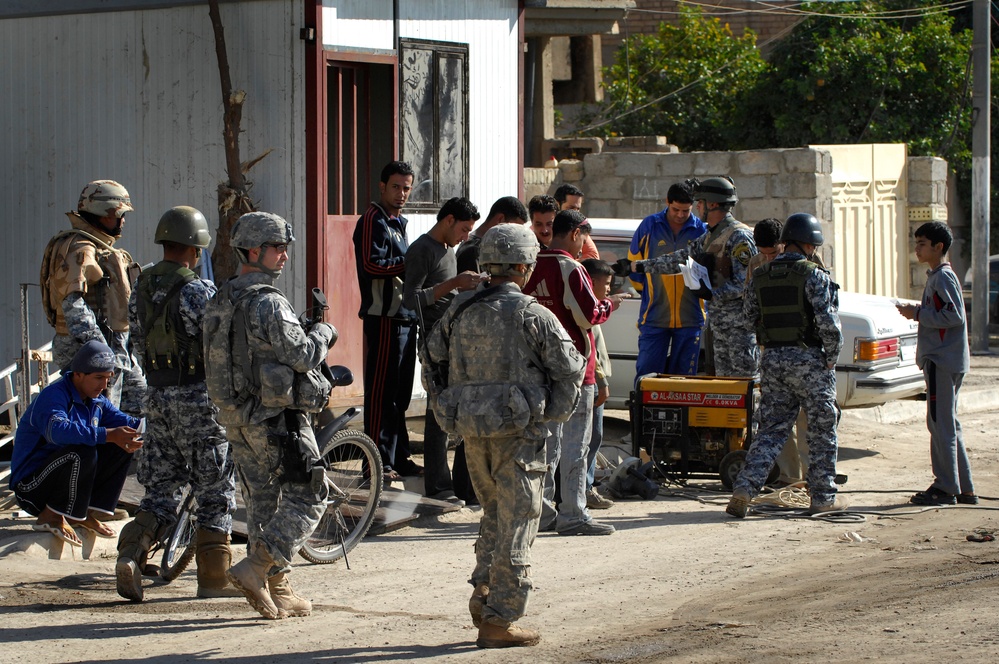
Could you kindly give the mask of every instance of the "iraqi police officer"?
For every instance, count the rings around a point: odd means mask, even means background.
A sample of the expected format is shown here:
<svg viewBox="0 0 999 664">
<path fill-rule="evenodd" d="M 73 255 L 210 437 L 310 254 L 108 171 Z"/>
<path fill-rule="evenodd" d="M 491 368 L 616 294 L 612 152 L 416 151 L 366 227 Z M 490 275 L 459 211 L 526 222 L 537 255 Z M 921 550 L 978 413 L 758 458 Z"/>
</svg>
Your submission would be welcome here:
<svg viewBox="0 0 999 664">
<path fill-rule="evenodd" d="M 241 261 L 241 273 L 223 285 L 209 304 L 203 324 L 207 384 L 211 398 L 219 408 L 219 422 L 224 425 L 240 479 L 247 511 L 248 557 L 230 568 L 227 576 L 262 616 L 269 619 L 310 615 L 312 603 L 295 594 L 287 578 L 292 558 L 314 531 L 325 508 L 327 488 L 308 414 L 320 412 L 329 399 L 330 386 L 319 370 L 337 334 L 334 327 L 319 321 L 306 331 L 285 296 L 273 284 L 288 259 L 288 247 L 294 240 L 291 227 L 283 218 L 273 213 L 255 212 L 242 215 L 232 227 L 230 243 Z"/>
<path fill-rule="evenodd" d="M 674 274 L 680 271 L 680 267 L 690 257 L 707 268 L 711 283 L 694 292 L 702 299 L 710 301 L 707 328 L 712 339 L 715 374 L 721 376 L 755 376 L 758 370 L 759 352 L 753 330 L 744 317 L 742 303 L 749 262 L 757 252 L 751 229 L 734 218 L 731 211 L 738 201 L 737 189 L 729 178 L 713 177 L 695 184 L 693 192 L 697 214 L 708 226 L 707 232 L 691 242 L 686 248 L 651 259 L 634 261 L 632 267 L 634 272 Z"/>
<path fill-rule="evenodd" d="M 199 598 L 240 595 L 229 583 L 225 573 L 231 565 L 230 537 L 235 500 L 234 466 L 225 432 L 215 419 L 217 409 L 209 399 L 205 379 L 201 326 L 207 304 L 217 291 L 214 283 L 200 279 L 193 271 L 211 240 L 206 217 L 193 207 L 180 206 L 169 209 L 159 220 L 154 241 L 162 246 L 163 260 L 139 276 L 129 302 L 129 324 L 134 348 L 138 349 L 148 385 L 143 406 L 147 424 L 144 448 L 138 459 L 137 478 L 146 491 L 134 520 L 123 528 L 118 545 L 117 588 L 120 595 L 135 602 L 144 599 L 141 578 L 150 547 L 175 523 L 184 488 L 189 485 L 197 500 L 197 573 Z"/>
<path fill-rule="evenodd" d="M 761 365 L 761 402 L 759 410 L 760 427 L 749 451 L 745 466 L 735 481 L 733 495 L 726 509 L 730 515 L 740 518 L 746 517 L 751 500 L 758 494 L 786 440 L 800 408 L 806 411 L 810 458 L 807 476 L 810 498 L 809 513 L 814 514 L 843 509 L 842 501 L 836 496 L 837 417 L 835 364 L 843 343 L 838 311 L 838 287 L 825 270 L 807 259 L 824 242 L 818 219 L 809 214 L 796 213 L 786 219 L 781 235 L 784 251 L 772 261 L 755 270 L 745 299 L 744 312 L 747 320 L 752 321 L 764 350 Z"/>
<path fill-rule="evenodd" d="M 529 278 L 539 249 L 535 235 L 525 226 L 504 223 L 489 230 L 482 239 L 479 263 L 491 276 L 491 282 L 460 294 L 428 337 L 431 361 L 448 365 L 448 386 L 433 403 L 441 428 L 464 437 L 469 474 L 482 507 L 475 566 L 470 581 L 474 589 L 469 605 L 473 623 L 479 628 L 477 646 L 487 648 L 536 645 L 540 640 L 539 632 L 512 624 L 524 615 L 530 589 L 530 549 L 537 533 L 541 511 L 542 483 L 546 468 L 545 441 L 549 422 L 567 420 L 576 407 L 586 364 L 555 315 L 521 290 Z"/>
<path fill-rule="evenodd" d="M 66 213 L 72 227 L 50 239 L 43 257 L 40 278 L 43 305 L 48 321 L 57 331 L 53 340 L 53 359 L 57 366 L 64 369 L 84 343 L 91 340 L 106 344 L 115 351 L 117 367 L 105 393 L 114 405 L 133 415 L 139 414 L 145 386 L 144 379 L 129 349 L 129 333 L 127 309 L 132 284 L 140 270 L 127 251 L 114 246 L 121 235 L 127 213 L 133 211 L 129 194 L 121 184 L 111 180 L 99 180 L 88 183 L 81 193 L 76 210 Z"/>
</svg>

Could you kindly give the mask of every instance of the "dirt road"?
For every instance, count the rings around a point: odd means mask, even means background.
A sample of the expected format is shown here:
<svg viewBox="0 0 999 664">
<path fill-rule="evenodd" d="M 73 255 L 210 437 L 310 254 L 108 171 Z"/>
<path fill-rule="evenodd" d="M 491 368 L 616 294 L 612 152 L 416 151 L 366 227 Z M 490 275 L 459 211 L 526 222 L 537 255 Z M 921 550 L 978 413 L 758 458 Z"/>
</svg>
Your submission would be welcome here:
<svg viewBox="0 0 999 664">
<path fill-rule="evenodd" d="M 0 662 L 146 661 L 151 662 L 443 661 L 448 662 L 744 662 L 989 660 L 999 641 L 999 544 L 967 541 L 976 530 L 999 532 L 999 501 L 986 500 L 978 507 L 919 510 L 905 505 L 908 495 L 929 485 L 928 438 L 921 418 L 888 425 L 847 415 L 840 424 L 840 471 L 850 476 L 844 489 L 853 510 L 878 511 L 861 522 L 841 523 L 771 516 L 735 520 L 724 515 L 725 496 L 714 481 L 678 492 L 664 491 L 656 501 L 626 501 L 599 515 L 619 530 L 611 537 L 571 538 L 542 533 L 534 548 L 535 591 L 524 624 L 542 630 L 542 645 L 519 651 L 478 651 L 466 607 L 478 514 L 469 508 L 440 520 L 367 539 L 351 555 L 351 568 L 298 563 L 291 577 L 297 589 L 316 603 L 313 617 L 272 622 L 260 620 L 241 599 L 196 600 L 193 570 L 172 584 L 146 588 L 147 601 L 137 606 L 123 601 L 114 592 L 113 559 L 73 562 L 48 560 L 31 551 L 0 557 Z M 979 412 L 962 417 L 978 491 L 982 496 L 999 496 L 999 412 Z M 975 389 L 999 387 L 999 360 L 989 357 L 989 370 L 970 382 Z M 3 520 L 6 535 L 27 528 Z"/>
</svg>

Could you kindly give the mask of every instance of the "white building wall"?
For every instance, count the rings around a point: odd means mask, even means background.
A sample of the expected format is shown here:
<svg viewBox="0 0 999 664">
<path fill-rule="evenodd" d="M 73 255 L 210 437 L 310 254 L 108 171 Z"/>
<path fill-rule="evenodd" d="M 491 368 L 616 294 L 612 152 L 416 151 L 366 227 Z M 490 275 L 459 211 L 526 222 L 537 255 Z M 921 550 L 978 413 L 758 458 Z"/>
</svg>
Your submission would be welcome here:
<svg viewBox="0 0 999 664">
<path fill-rule="evenodd" d="M 8 364 L 19 350 L 19 282 L 38 282 L 39 263 L 48 237 L 69 225 L 63 213 L 75 208 L 81 188 L 91 179 L 116 179 L 128 188 L 136 211 L 127 217 L 121 244 L 142 264 L 161 257 L 152 237 L 159 217 L 171 205 L 190 204 L 205 212 L 213 229 L 217 222 L 216 187 L 226 178 L 222 139 L 222 104 L 213 33 L 206 5 L 157 10 L 97 13 L 0 20 L 0 88 L 6 92 L 0 100 L 0 179 L 5 185 L 7 205 L 3 221 L 7 251 L 0 268 L 0 367 Z M 241 158 L 246 161 L 269 149 L 274 151 L 250 172 L 253 199 L 262 209 L 275 211 L 293 222 L 298 239 L 305 238 L 304 47 L 297 34 L 302 24 L 302 0 L 263 0 L 250 3 L 221 3 L 233 86 L 248 92 L 242 119 Z M 37 289 L 31 291 L 31 341 L 37 348 L 53 334 L 41 314 Z M 305 261 L 293 258 L 281 285 L 298 298 L 305 292 Z"/>
</svg>

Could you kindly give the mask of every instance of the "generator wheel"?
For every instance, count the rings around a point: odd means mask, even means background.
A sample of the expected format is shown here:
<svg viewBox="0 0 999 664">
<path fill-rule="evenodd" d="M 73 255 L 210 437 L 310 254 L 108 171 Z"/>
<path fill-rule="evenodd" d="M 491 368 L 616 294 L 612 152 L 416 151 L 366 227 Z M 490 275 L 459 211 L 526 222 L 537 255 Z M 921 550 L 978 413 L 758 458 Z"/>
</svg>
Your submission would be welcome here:
<svg viewBox="0 0 999 664">
<path fill-rule="evenodd" d="M 746 459 L 748 454 L 746 450 L 735 450 L 724 456 L 719 466 L 719 473 L 721 481 L 727 491 L 732 491 L 736 478 L 745 465 Z"/>
<path fill-rule="evenodd" d="M 747 450 L 737 450 L 727 454 L 720 463 L 719 468 L 719 473 L 721 481 L 727 491 L 732 491 L 736 479 L 739 473 L 744 468 L 748 454 Z M 780 470 L 775 463 L 770 472 L 766 480 L 765 484 L 770 484 L 776 481 L 780 476 Z"/>
</svg>

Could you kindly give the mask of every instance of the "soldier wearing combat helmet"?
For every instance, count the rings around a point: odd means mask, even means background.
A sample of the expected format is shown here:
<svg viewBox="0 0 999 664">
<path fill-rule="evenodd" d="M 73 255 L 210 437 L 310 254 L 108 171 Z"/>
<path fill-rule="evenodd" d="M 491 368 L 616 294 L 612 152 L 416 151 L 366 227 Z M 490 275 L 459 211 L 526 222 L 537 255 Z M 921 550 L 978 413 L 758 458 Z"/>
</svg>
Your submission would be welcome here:
<svg viewBox="0 0 999 664">
<path fill-rule="evenodd" d="M 91 340 L 105 343 L 115 351 L 117 367 L 105 393 L 114 405 L 129 413 L 138 414 L 145 382 L 128 349 L 129 334 L 127 308 L 132 285 L 139 268 L 127 251 L 114 246 L 121 234 L 126 213 L 133 211 L 129 194 L 123 186 L 113 180 L 98 180 L 88 184 L 81 193 L 76 211 L 68 212 L 71 228 L 54 236 L 47 245 L 41 267 L 42 304 L 49 322 L 56 330 L 53 342 L 53 361 L 61 368 L 65 368 L 82 345 Z"/>
<path fill-rule="evenodd" d="M 538 245 L 535 235 L 525 226 L 504 223 L 489 230 L 482 239 L 479 263 L 491 276 L 491 282 L 460 294 L 428 337 L 431 360 L 447 367 L 448 386 L 433 402 L 435 415 L 444 430 L 464 437 L 469 474 L 483 510 L 476 546 L 476 562 L 470 581 L 474 589 L 468 606 L 475 626 L 479 628 L 477 646 L 487 648 L 536 645 L 541 639 L 537 631 L 513 625 L 525 613 L 530 587 L 530 549 L 537 532 L 541 511 L 542 483 L 546 466 L 545 441 L 548 422 L 565 421 L 576 408 L 586 363 L 553 313 L 522 292 L 537 259 Z"/>
<path fill-rule="evenodd" d="M 294 241 L 291 226 L 281 217 L 273 213 L 255 212 L 242 215 L 233 226 L 230 243 L 242 264 L 240 274 L 223 285 L 209 304 L 202 326 L 208 392 L 219 411 L 219 422 L 224 425 L 240 477 L 247 509 L 248 557 L 228 570 L 228 577 L 262 616 L 269 619 L 310 615 L 312 603 L 295 594 L 287 578 L 292 559 L 316 527 L 325 509 L 327 489 L 314 434 L 307 414 L 318 412 L 327 405 L 331 386 L 318 371 L 337 335 L 333 326 L 320 322 L 305 331 L 286 297 L 272 284 L 288 259 L 289 245 Z"/>
<path fill-rule="evenodd" d="M 204 214 L 192 207 L 179 206 L 169 209 L 159 220 L 154 241 L 163 247 L 163 260 L 140 275 L 129 301 L 129 320 L 133 345 L 138 350 L 148 383 L 143 408 L 147 421 L 146 444 L 138 462 L 137 478 L 146 490 L 135 519 L 123 529 L 118 543 L 117 588 L 120 595 L 135 602 L 144 599 L 141 578 L 150 547 L 176 522 L 182 488 L 189 484 L 197 500 L 197 570 L 199 598 L 240 595 L 227 581 L 226 572 L 231 564 L 230 537 L 235 500 L 234 465 L 225 432 L 215 419 L 217 409 L 210 400 L 206 386 L 201 327 L 207 304 L 217 291 L 215 284 L 201 279 L 192 271 L 212 240 Z"/>
<path fill-rule="evenodd" d="M 751 286 L 746 292 L 744 308 L 745 318 L 753 324 L 764 350 L 761 365 L 761 403 L 758 411 L 760 426 L 743 468 L 735 481 L 733 495 L 725 511 L 738 518 L 746 517 L 752 498 L 757 495 L 785 442 L 801 407 L 806 412 L 809 464 L 807 476 L 811 514 L 841 510 L 843 505 L 836 491 L 837 421 L 835 364 L 843 343 L 838 311 L 838 287 L 825 270 L 808 259 L 824 241 L 819 221 L 810 214 L 796 213 L 786 219 L 781 235 L 784 251 L 771 262 L 753 271 Z"/>
<path fill-rule="evenodd" d="M 689 257 L 705 266 L 709 273 L 710 283 L 702 283 L 702 288 L 695 292 L 700 298 L 709 301 L 708 330 L 712 336 L 715 374 L 722 376 L 754 376 L 758 369 L 759 353 L 754 333 L 746 323 L 742 310 L 742 298 L 747 278 L 747 267 L 751 259 L 757 252 L 751 229 L 734 218 L 731 212 L 738 200 L 736 188 L 730 178 L 712 177 L 695 184 L 694 195 L 697 214 L 708 226 L 708 231 L 683 249 L 648 260 L 635 261 L 632 265 L 634 272 L 645 273 L 676 274 Z"/>
</svg>

